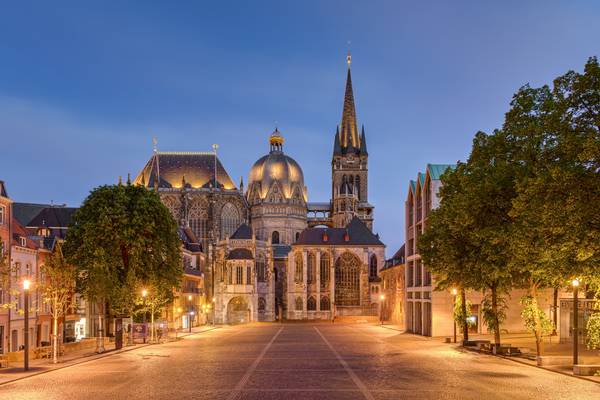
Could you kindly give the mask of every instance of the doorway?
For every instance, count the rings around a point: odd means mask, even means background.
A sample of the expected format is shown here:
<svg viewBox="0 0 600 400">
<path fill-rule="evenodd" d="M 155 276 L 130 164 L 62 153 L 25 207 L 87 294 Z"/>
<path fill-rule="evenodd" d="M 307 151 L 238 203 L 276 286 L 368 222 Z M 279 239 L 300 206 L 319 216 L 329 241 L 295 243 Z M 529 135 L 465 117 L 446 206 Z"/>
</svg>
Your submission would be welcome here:
<svg viewBox="0 0 600 400">
<path fill-rule="evenodd" d="M 12 330 L 11 335 L 11 351 L 14 352 L 18 351 L 18 330 Z"/>
</svg>

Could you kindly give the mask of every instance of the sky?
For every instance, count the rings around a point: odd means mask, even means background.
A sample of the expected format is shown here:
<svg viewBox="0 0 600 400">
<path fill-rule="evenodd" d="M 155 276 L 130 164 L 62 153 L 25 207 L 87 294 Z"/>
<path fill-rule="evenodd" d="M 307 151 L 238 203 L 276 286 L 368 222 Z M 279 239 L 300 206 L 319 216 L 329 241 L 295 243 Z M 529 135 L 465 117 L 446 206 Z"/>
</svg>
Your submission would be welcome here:
<svg viewBox="0 0 600 400">
<path fill-rule="evenodd" d="M 513 93 L 526 83 L 539 87 L 571 69 L 581 71 L 588 57 L 600 54 L 600 1 L 368 1 L 200 1 L 6 2 L 0 14 L 0 180 L 5 180 L 10 197 L 17 202 L 65 203 L 77 207 L 93 187 L 117 182 L 119 176 L 137 175 L 152 154 L 152 137 L 157 137 L 160 151 L 210 151 L 212 143 L 219 143 L 219 157 L 235 183 L 247 175 L 252 164 L 269 150 L 267 140 L 276 124 L 286 139 L 284 151 L 302 165 L 310 202 L 330 199 L 331 158 L 335 129 L 341 118 L 348 47 L 352 54 L 352 74 L 358 122 L 365 126 L 369 155 L 369 201 L 376 207 L 374 230 L 380 234 L 390 257 L 404 241 L 404 206 L 409 183 L 429 163 L 454 163 L 468 156 L 473 135 L 480 130 L 488 132 L 501 126 Z"/>
</svg>

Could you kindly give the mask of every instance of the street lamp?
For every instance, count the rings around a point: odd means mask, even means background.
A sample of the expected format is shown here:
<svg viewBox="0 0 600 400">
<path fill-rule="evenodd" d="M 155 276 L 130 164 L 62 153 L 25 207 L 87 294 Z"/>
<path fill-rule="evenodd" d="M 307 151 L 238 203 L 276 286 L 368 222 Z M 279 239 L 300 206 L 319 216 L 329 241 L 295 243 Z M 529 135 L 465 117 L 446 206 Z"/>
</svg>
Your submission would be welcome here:
<svg viewBox="0 0 600 400">
<path fill-rule="evenodd" d="M 146 343 L 147 330 L 146 323 L 146 299 L 148 292 L 146 289 L 143 289 L 142 291 L 143 305 L 143 320 L 144 332 L 143 343 Z"/>
<path fill-rule="evenodd" d="M 578 365 L 578 338 L 579 334 L 578 323 L 578 288 L 580 283 L 578 279 L 573 279 L 571 283 L 573 287 L 573 307 L 574 311 L 573 316 L 574 314 L 573 321 L 573 365 Z"/>
<path fill-rule="evenodd" d="M 385 296 L 386 295 L 382 294 L 380 296 L 379 310 L 380 316 L 380 324 L 383 325 L 383 318 L 384 320 L 383 311 L 383 301 L 385 300 Z"/>
<path fill-rule="evenodd" d="M 458 292 L 456 288 L 453 288 L 451 292 L 453 296 L 453 301 L 452 318 L 454 323 L 453 324 L 453 342 L 456 343 L 457 341 L 457 331 L 456 320 L 454 316 L 454 309 L 456 306 L 456 300 Z"/>
<path fill-rule="evenodd" d="M 26 279 L 23 281 L 24 297 L 24 328 L 25 332 L 24 339 L 24 370 L 27 371 L 29 370 L 29 297 L 30 281 Z"/>
</svg>

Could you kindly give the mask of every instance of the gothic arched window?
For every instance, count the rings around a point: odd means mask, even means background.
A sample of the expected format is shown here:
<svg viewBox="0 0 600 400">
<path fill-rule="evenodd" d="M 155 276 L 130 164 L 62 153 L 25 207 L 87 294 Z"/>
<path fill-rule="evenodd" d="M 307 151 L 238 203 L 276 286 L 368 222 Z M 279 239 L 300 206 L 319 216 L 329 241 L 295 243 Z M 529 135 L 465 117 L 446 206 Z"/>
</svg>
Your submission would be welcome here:
<svg viewBox="0 0 600 400">
<path fill-rule="evenodd" d="M 264 312 L 266 309 L 266 301 L 263 297 L 259 297 L 258 300 L 258 311 L 260 312 Z"/>
<path fill-rule="evenodd" d="M 227 203 L 222 207 L 221 214 L 221 240 L 230 237 L 237 229 L 241 223 L 241 219 L 238 211 L 235 206 L 231 203 Z"/>
<path fill-rule="evenodd" d="M 307 283 L 315 283 L 316 277 L 315 273 L 316 265 L 315 254 L 311 252 L 308 254 L 307 263 Z"/>
<path fill-rule="evenodd" d="M 335 294 L 336 304 L 343 306 L 360 306 L 360 274 L 361 262 L 355 255 L 349 252 L 345 252 L 337 259 L 335 267 Z"/>
<path fill-rule="evenodd" d="M 359 199 L 361 199 L 361 193 L 360 180 L 360 176 L 358 175 L 356 175 L 355 178 L 356 194 Z"/>
<path fill-rule="evenodd" d="M 260 254 L 257 259 L 256 264 L 257 274 L 257 278 L 259 282 L 265 282 L 266 280 L 266 264 L 264 256 Z"/>
<path fill-rule="evenodd" d="M 328 297 L 327 296 L 323 296 L 320 300 L 320 310 L 322 311 L 326 311 L 330 310 L 330 302 Z"/>
<path fill-rule="evenodd" d="M 201 243 L 205 244 L 209 236 L 208 227 L 208 203 L 200 198 L 192 198 L 189 203 L 187 215 L 189 226 Z"/>
<path fill-rule="evenodd" d="M 280 239 L 279 232 L 277 231 L 273 231 L 271 240 L 272 244 L 278 244 L 280 243 Z"/>
<path fill-rule="evenodd" d="M 310 311 L 316 311 L 316 301 L 314 297 L 312 296 L 308 298 L 307 303 L 307 310 Z"/>
<path fill-rule="evenodd" d="M 376 255 L 373 254 L 370 259 L 369 272 L 369 277 L 373 278 L 376 277 L 377 277 L 377 259 Z"/>
<path fill-rule="evenodd" d="M 301 297 L 297 297 L 295 303 L 295 307 L 296 311 L 302 311 L 303 309 L 303 301 Z"/>
<path fill-rule="evenodd" d="M 320 283 L 321 287 L 327 287 L 329 283 L 330 273 L 330 268 L 331 264 L 330 257 L 328 253 L 321 253 L 320 264 Z"/>
<path fill-rule="evenodd" d="M 303 260 L 302 253 L 298 252 L 297 252 L 295 256 L 295 282 L 298 283 L 302 283 L 303 281 Z"/>
</svg>

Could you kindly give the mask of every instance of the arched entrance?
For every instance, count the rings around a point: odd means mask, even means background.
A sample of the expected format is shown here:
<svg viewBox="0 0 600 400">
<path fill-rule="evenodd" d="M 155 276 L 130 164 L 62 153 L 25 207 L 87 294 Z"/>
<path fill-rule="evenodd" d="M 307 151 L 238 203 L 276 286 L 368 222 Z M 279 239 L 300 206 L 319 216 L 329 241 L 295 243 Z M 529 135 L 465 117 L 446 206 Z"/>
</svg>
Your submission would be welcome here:
<svg viewBox="0 0 600 400">
<path fill-rule="evenodd" d="M 337 260 L 335 266 L 335 304 L 339 306 L 360 306 L 360 277 L 361 263 L 357 256 L 345 251 Z"/>
<path fill-rule="evenodd" d="M 250 309 L 246 300 L 242 297 L 237 296 L 231 299 L 228 304 L 227 309 L 227 323 L 232 324 L 237 324 L 250 322 Z"/>
</svg>

